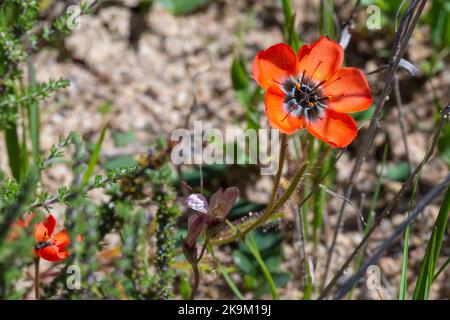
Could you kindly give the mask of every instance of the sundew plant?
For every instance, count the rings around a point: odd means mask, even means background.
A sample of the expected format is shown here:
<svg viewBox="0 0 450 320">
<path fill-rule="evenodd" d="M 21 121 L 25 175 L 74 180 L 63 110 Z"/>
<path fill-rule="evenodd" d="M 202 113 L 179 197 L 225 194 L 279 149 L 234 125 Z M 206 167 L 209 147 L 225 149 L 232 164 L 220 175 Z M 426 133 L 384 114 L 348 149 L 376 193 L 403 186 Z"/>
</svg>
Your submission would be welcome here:
<svg viewBox="0 0 450 320">
<path fill-rule="evenodd" d="M 450 298 L 449 214 L 450 210 L 450 98 L 449 94 L 450 8 L 448 1 L 406 0 L 318 1 L 149 0 L 112 1 L 0 0 L 0 247 L 0 300 L 224 300 L 421 300 Z"/>
</svg>

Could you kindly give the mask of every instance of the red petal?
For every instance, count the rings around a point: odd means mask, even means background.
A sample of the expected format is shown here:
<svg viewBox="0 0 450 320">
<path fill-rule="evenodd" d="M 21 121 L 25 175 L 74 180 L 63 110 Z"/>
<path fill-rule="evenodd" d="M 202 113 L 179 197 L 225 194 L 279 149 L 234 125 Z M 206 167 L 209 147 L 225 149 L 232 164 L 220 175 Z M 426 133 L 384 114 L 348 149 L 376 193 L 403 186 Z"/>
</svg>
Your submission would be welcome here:
<svg viewBox="0 0 450 320">
<path fill-rule="evenodd" d="M 306 45 L 302 46 L 298 54 L 299 66 L 299 70 L 302 74 L 305 70 L 307 76 L 317 82 L 326 80 L 333 76 L 334 73 L 338 71 L 342 64 L 344 55 L 342 46 L 326 37 L 323 36 L 310 46 Z"/>
<path fill-rule="evenodd" d="M 66 230 L 62 230 L 58 232 L 57 232 L 52 239 L 53 244 L 59 248 L 59 250 L 63 251 L 69 244 L 70 246 L 71 241 L 70 237 Z"/>
<path fill-rule="evenodd" d="M 310 121 L 305 119 L 305 125 L 308 131 L 317 138 L 329 144 L 333 147 L 338 148 L 346 147 L 353 141 L 357 134 L 357 128 L 356 123 L 351 116 L 341 113 L 336 112 L 331 109 L 326 109 L 323 118 Z"/>
<path fill-rule="evenodd" d="M 56 221 L 53 215 L 51 213 L 46 220 L 40 223 L 35 225 L 34 235 L 35 237 L 36 242 L 45 241 L 47 241 L 52 235 L 54 231 L 56 225 Z"/>
<path fill-rule="evenodd" d="M 55 245 L 52 246 L 49 246 L 44 248 L 37 251 L 37 253 L 42 259 L 53 262 L 60 261 L 65 259 L 71 255 L 68 251 L 60 251 L 58 247 Z"/>
<path fill-rule="evenodd" d="M 296 55 L 291 47 L 284 43 L 280 43 L 258 53 L 255 57 L 252 69 L 252 75 L 259 85 L 265 90 L 275 82 L 282 82 L 291 75 L 296 75 L 298 72 Z"/>
<path fill-rule="evenodd" d="M 44 226 L 47 228 L 48 232 L 48 236 L 51 237 L 54 231 L 56 225 L 56 221 L 53 215 L 51 213 L 46 220 L 44 222 Z"/>
<path fill-rule="evenodd" d="M 276 84 L 269 87 L 265 95 L 266 114 L 269 120 L 270 125 L 275 128 L 279 129 L 282 133 L 290 134 L 294 133 L 297 129 L 301 129 L 303 126 L 301 118 L 288 114 L 283 105 L 284 101 L 283 100 L 285 95 L 283 91 L 278 87 L 280 86 Z"/>
<path fill-rule="evenodd" d="M 327 104 L 336 111 L 344 113 L 348 113 L 366 110 L 372 103 L 372 99 L 370 89 L 366 79 L 362 72 L 358 69 L 354 68 L 341 68 L 328 82 L 323 85 L 323 94 L 329 97 Z"/>
</svg>

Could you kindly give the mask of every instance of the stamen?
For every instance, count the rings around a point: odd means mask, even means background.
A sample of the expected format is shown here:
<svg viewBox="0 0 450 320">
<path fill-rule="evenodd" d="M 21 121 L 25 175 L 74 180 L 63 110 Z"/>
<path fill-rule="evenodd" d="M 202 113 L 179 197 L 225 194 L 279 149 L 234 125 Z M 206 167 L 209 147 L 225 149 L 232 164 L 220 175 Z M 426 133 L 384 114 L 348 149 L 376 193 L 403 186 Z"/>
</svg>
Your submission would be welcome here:
<svg viewBox="0 0 450 320">
<path fill-rule="evenodd" d="M 295 107 L 291 107 L 291 108 L 288 112 L 282 119 L 281 121 L 287 120 L 286 119 L 295 109 Z"/>
<path fill-rule="evenodd" d="M 329 99 L 329 96 L 327 96 L 323 97 L 314 99 L 314 102 L 319 102 L 324 101 Z"/>
<path fill-rule="evenodd" d="M 310 77 L 312 79 L 313 78 L 315 73 L 320 65 L 321 65 L 323 61 L 321 60 L 320 60 L 315 69 L 314 70 L 314 71 Z"/>
<path fill-rule="evenodd" d="M 273 81 L 278 84 L 281 85 L 283 85 L 283 83 L 279 81 L 274 79 Z"/>
<path fill-rule="evenodd" d="M 321 88 L 323 89 L 325 88 L 337 81 L 341 79 L 340 75 L 339 77 L 338 77 L 332 81 L 327 83 L 326 84 L 326 85 Z"/>
<path fill-rule="evenodd" d="M 306 69 L 305 69 L 302 74 L 301 80 L 300 83 L 300 88 L 302 88 L 303 84 L 304 76 L 305 78 Z"/>
<path fill-rule="evenodd" d="M 327 81 L 325 80 L 324 80 L 320 82 L 312 88 L 310 94 L 314 94 L 318 87 L 325 83 Z"/>
</svg>

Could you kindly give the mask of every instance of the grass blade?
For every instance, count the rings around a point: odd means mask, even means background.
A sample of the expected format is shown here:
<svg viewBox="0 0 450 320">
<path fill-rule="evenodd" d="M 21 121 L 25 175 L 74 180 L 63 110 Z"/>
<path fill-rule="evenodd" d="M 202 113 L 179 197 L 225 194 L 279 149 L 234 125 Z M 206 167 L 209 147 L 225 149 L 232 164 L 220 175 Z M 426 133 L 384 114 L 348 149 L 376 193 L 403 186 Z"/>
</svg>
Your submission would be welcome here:
<svg viewBox="0 0 450 320">
<path fill-rule="evenodd" d="M 295 51 L 299 49 L 301 45 L 298 33 L 295 30 L 295 14 L 293 11 L 290 0 L 282 0 L 282 3 L 285 20 L 283 30 L 285 39 L 290 46 L 292 46 Z"/>
<path fill-rule="evenodd" d="M 410 226 L 408 226 L 405 231 L 404 236 L 403 254 L 402 261 L 401 278 L 400 282 L 398 299 L 401 300 L 405 300 L 406 296 L 407 286 L 407 272 L 408 264 L 409 246 L 410 230 Z"/>
<path fill-rule="evenodd" d="M 403 300 L 406 298 L 407 286 L 407 271 L 408 265 L 409 245 L 410 229 L 410 225 L 408 225 L 405 231 L 404 236 L 404 242 L 402 264 L 401 279 L 399 291 L 399 300 Z M 417 191 L 419 182 L 425 163 L 425 159 L 420 163 L 418 171 L 414 178 L 414 181 L 408 210 L 407 217 L 409 216 L 414 204 L 414 197 Z M 430 152 L 430 150 L 427 150 L 427 157 Z"/>
<path fill-rule="evenodd" d="M 13 177 L 19 182 L 21 178 L 21 153 L 18 136 L 16 123 L 11 123 L 5 130 L 5 136 L 7 151 L 8 153 L 9 163 Z"/>
<path fill-rule="evenodd" d="M 91 157 L 87 168 L 82 181 L 83 184 L 87 184 L 89 180 L 89 179 L 93 172 L 98 160 L 101 149 L 102 144 L 107 130 L 109 126 L 108 122 L 103 128 L 101 132 L 100 136 L 96 144 L 95 148 Z"/>
<path fill-rule="evenodd" d="M 333 21 L 334 7 L 334 0 L 321 0 L 320 9 L 320 31 L 321 35 L 325 35 L 331 38 L 331 39 L 335 39 L 334 20 Z"/>
<path fill-rule="evenodd" d="M 450 263 L 450 258 L 449 256 L 446 260 L 438 270 L 434 276 L 433 279 L 433 283 L 437 278 L 446 268 Z"/>
<path fill-rule="evenodd" d="M 215 256 L 214 251 L 211 244 L 209 243 L 207 245 L 208 251 L 211 255 L 215 263 L 218 267 L 218 269 L 227 284 L 235 295 L 239 300 L 244 300 L 244 297 L 233 280 L 229 275 L 228 271 L 226 269 Z"/>
<path fill-rule="evenodd" d="M 39 102 L 33 101 L 27 104 L 28 117 L 30 137 L 32 152 L 33 159 L 35 164 L 39 163 L 40 155 L 40 117 Z M 28 66 L 29 86 L 33 88 L 36 84 L 36 80 L 34 68 L 31 58 L 28 62 Z"/>
<path fill-rule="evenodd" d="M 273 299 L 278 301 L 279 297 L 276 285 L 259 251 L 257 244 L 253 235 L 253 233 L 249 233 L 246 239 L 245 243 L 256 260 L 261 268 L 264 277 L 267 283 Z"/>
<path fill-rule="evenodd" d="M 426 251 L 421 265 L 413 296 L 413 300 L 428 299 L 430 287 L 435 278 L 442 272 L 443 268 L 441 267 L 436 275 L 434 273 L 444 238 L 450 211 L 450 188 L 447 188 L 444 199 L 434 226 L 433 232 L 428 243 Z M 443 266 L 445 268 L 448 263 L 447 261 Z"/>
</svg>

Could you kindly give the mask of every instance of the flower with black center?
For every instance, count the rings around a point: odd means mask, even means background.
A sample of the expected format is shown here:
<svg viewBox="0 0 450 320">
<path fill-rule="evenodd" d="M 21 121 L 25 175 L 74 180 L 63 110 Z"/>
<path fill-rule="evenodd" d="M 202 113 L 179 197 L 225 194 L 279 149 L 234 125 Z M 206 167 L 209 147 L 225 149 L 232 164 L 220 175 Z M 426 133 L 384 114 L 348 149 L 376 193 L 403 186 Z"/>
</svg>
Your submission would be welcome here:
<svg viewBox="0 0 450 320">
<path fill-rule="evenodd" d="M 70 238 L 66 230 L 64 229 L 58 232 L 54 233 L 56 225 L 56 221 L 53 215 L 51 213 L 46 220 L 35 225 L 34 234 L 36 242 L 34 249 L 35 253 L 41 258 L 48 261 L 54 262 L 63 260 L 70 256 L 70 254 L 67 249 L 71 242 Z"/>
<path fill-rule="evenodd" d="M 360 69 L 349 67 L 342 67 L 344 55 L 343 49 L 340 45 L 326 37 L 322 37 L 311 45 L 303 45 L 297 55 L 289 45 L 283 43 L 277 44 L 257 54 L 253 63 L 252 76 L 262 88 L 266 90 L 265 97 L 266 112 L 271 126 L 277 128 L 285 134 L 292 134 L 299 129 L 306 128 L 312 135 L 336 148 L 346 147 L 353 141 L 357 134 L 357 128 L 355 120 L 347 114 L 368 109 L 372 103 L 371 93 L 366 79 Z"/>
</svg>

